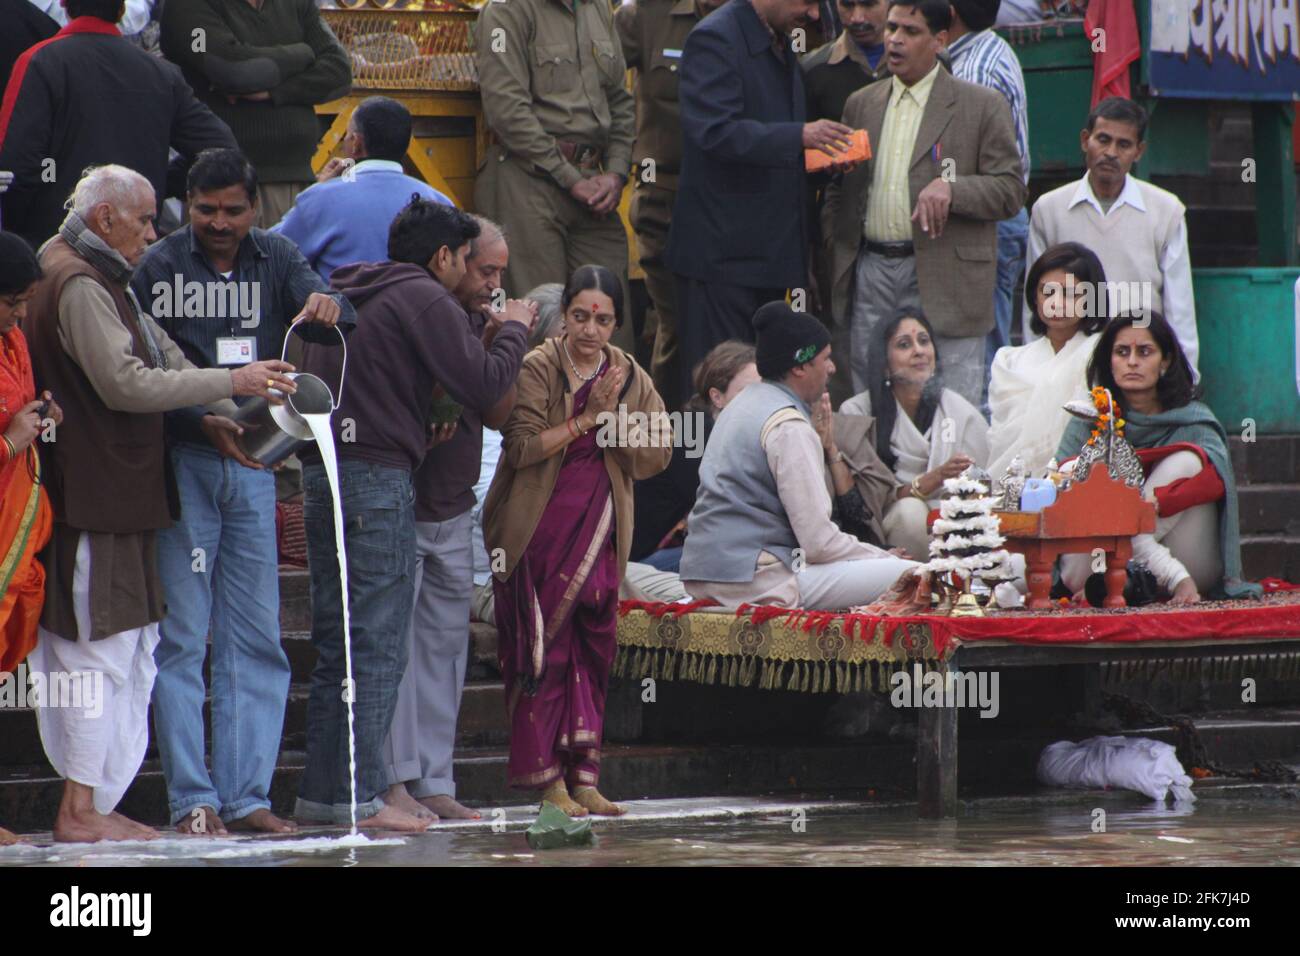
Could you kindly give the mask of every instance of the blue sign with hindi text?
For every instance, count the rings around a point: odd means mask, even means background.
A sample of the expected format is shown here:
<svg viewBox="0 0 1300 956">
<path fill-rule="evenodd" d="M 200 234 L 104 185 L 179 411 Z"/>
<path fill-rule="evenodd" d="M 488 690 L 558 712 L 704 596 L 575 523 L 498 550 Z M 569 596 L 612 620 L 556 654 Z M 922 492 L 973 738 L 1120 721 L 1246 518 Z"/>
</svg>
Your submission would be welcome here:
<svg viewBox="0 0 1300 956">
<path fill-rule="evenodd" d="M 1257 100 L 1300 100 L 1300 0 L 1151 0 L 1151 33 L 1148 46 L 1149 86 L 1157 96 Z"/>
</svg>

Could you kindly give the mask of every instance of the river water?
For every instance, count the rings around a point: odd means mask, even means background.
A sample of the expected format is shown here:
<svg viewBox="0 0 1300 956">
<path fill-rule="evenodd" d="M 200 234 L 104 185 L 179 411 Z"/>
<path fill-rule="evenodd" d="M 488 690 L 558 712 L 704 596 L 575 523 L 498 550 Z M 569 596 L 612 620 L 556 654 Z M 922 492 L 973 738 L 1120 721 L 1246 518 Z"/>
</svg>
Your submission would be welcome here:
<svg viewBox="0 0 1300 956">
<path fill-rule="evenodd" d="M 147 866 L 151 865 L 394 866 L 594 866 L 617 865 L 672 866 L 862 865 L 961 866 L 1300 866 L 1300 804 L 1296 787 L 1224 786 L 1208 790 L 1195 805 L 1158 806 L 1137 795 L 1119 792 L 1045 793 L 1032 797 L 968 801 L 958 820 L 919 821 L 914 804 L 869 802 L 728 798 L 629 802 L 628 818 L 596 821 L 596 846 L 533 852 L 522 833 L 536 812 L 533 806 L 484 811 L 485 821 L 449 825 L 422 835 L 339 845 L 339 830 L 311 831 L 297 838 L 237 837 L 222 839 L 165 838 L 151 843 L 86 846 L 52 846 L 47 842 L 0 849 L 0 865 Z"/>
</svg>

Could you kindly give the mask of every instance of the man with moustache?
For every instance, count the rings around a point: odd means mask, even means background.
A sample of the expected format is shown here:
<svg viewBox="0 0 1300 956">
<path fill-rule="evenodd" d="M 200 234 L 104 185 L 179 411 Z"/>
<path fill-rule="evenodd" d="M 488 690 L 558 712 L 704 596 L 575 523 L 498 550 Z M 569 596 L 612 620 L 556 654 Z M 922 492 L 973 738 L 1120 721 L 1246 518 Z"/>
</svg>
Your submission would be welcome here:
<svg viewBox="0 0 1300 956">
<path fill-rule="evenodd" d="M 1027 256 L 1030 266 L 1049 246 L 1068 241 L 1079 242 L 1096 252 L 1103 265 L 1109 292 L 1129 288 L 1127 283 L 1145 283 L 1151 291 L 1150 308 L 1163 314 L 1175 332 L 1196 378 L 1200 378 L 1197 366 L 1199 347 L 1184 204 L 1173 194 L 1129 174 L 1146 149 L 1147 110 L 1132 100 L 1111 96 L 1101 101 L 1090 113 L 1080 137 L 1087 168 L 1084 178 L 1041 195 L 1031 211 Z M 1110 316 L 1125 311 L 1121 302 L 1110 301 Z M 1027 311 L 1024 320 L 1026 340 L 1032 339 Z"/>
<path fill-rule="evenodd" d="M 283 833 L 295 827 L 271 813 L 270 789 L 279 749 L 291 670 L 280 640 L 275 474 L 245 456 L 234 440 L 239 427 L 205 419 L 203 407 L 169 412 L 166 422 L 170 458 L 180 494 L 181 518 L 159 534 L 159 567 L 170 610 L 161 625 L 153 703 L 158 744 L 168 789 L 170 824 L 183 833 L 224 834 L 228 828 Z M 241 361 L 280 356 L 291 324 L 305 320 L 298 332 L 328 345 L 339 341 L 329 326 L 355 323 L 355 310 L 343 295 L 330 290 L 289 239 L 254 227 L 258 204 L 257 173 L 236 148 L 202 151 L 188 173 L 188 224 L 149 248 L 131 283 L 139 301 L 197 367 L 219 369 Z M 211 630 L 211 771 L 205 763 L 203 667 Z M 181 293 L 187 283 L 204 290 L 205 307 L 194 315 Z M 225 308 L 207 312 L 213 289 L 225 294 Z"/>
<path fill-rule="evenodd" d="M 828 185 L 822 212 L 823 233 L 830 244 L 833 310 L 851 323 L 853 390 L 866 389 L 867 352 L 875 324 L 903 308 L 922 309 L 936 330 L 946 384 L 978 407 L 984 391 L 984 338 L 995 323 L 991 307 L 996 276 L 996 223 L 1013 215 L 1024 203 L 1026 191 L 1010 110 L 1005 99 L 994 90 L 959 80 L 942 68 L 939 58 L 952 17 L 948 0 L 892 0 L 886 23 L 890 82 L 870 85 L 849 97 L 843 118 L 848 125 L 866 130 L 874 147 L 872 159 Z"/>
<path fill-rule="evenodd" d="M 889 75 L 886 57 L 884 32 L 888 0 L 835 0 L 844 29 L 837 39 L 806 55 L 801 61 L 806 92 L 808 118 L 841 120 L 849 96 L 864 86 Z"/>
<path fill-rule="evenodd" d="M 806 123 L 805 92 L 790 33 L 819 18 L 816 0 L 737 0 L 722 7 L 691 31 L 684 49 L 680 92 L 684 160 L 664 259 L 676 278 L 677 306 L 682 317 L 679 342 L 683 389 L 689 394 L 691 371 L 713 346 L 728 338 L 754 342 L 753 317 L 759 306 L 807 283 L 808 220 L 804 149 L 847 145 L 848 128 L 829 118 Z"/>
<path fill-rule="evenodd" d="M 682 160 L 682 137 L 679 95 L 679 71 L 687 36 L 702 19 L 723 5 L 727 0 L 633 0 L 617 9 L 614 20 L 628 68 L 636 70 L 637 134 L 633 155 L 634 194 L 629 219 L 636 236 L 639 259 L 657 322 L 650 372 L 666 408 L 677 408 L 685 399 L 678 353 L 676 296 L 672 276 L 663 259 Z"/>
<path fill-rule="evenodd" d="M 469 624 L 474 568 L 472 542 L 474 487 L 479 477 L 484 427 L 501 428 L 514 405 L 516 377 L 527 345 L 526 334 L 537 313 L 535 306 L 511 300 L 503 311 L 494 311 L 494 298 L 499 297 L 510 254 L 502 227 L 486 218 L 475 216 L 481 231 L 470 243 L 464 276 L 452 291 L 469 320 L 459 325 L 450 316 L 438 333 L 451 356 L 491 354 L 500 366 L 489 381 L 463 382 L 452 371 L 469 372 L 474 364 L 452 357 L 439 388 L 447 394 L 431 427 L 431 447 L 414 475 L 417 557 L 414 575 L 416 595 L 410 630 L 410 654 L 384 752 L 390 787 L 383 800 L 423 820 L 479 818 L 479 814 L 456 802 L 453 762 L 456 728 L 469 651 Z"/>
</svg>

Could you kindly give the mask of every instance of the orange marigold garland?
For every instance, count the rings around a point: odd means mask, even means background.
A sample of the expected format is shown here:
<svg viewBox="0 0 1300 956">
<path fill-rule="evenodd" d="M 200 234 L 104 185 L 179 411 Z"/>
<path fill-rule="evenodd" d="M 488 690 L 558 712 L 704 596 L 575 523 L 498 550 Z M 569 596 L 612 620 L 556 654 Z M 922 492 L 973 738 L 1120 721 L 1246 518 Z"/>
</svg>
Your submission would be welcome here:
<svg viewBox="0 0 1300 956">
<path fill-rule="evenodd" d="M 1123 438 L 1123 429 L 1126 423 L 1124 419 L 1119 417 L 1121 409 L 1103 386 L 1096 386 L 1091 389 L 1091 396 L 1095 407 L 1099 413 L 1096 424 L 1086 444 L 1095 445 L 1096 441 L 1104 431 L 1112 416 L 1115 415 L 1115 435 Z"/>
</svg>

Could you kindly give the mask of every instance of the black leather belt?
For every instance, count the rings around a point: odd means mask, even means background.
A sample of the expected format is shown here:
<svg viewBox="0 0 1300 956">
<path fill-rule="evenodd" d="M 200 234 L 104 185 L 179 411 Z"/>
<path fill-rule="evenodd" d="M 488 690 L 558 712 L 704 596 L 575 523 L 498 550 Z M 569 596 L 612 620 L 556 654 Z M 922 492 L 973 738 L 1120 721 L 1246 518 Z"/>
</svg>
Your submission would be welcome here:
<svg viewBox="0 0 1300 956">
<path fill-rule="evenodd" d="M 892 242 L 875 242 L 867 240 L 864 245 L 868 252 L 890 258 L 905 258 L 914 254 L 914 245 L 912 241 Z"/>
</svg>

